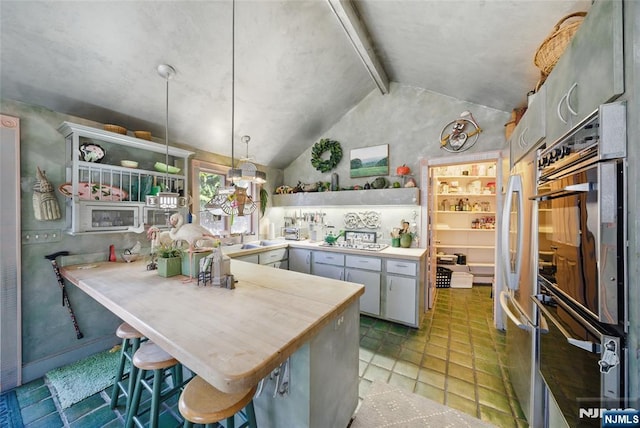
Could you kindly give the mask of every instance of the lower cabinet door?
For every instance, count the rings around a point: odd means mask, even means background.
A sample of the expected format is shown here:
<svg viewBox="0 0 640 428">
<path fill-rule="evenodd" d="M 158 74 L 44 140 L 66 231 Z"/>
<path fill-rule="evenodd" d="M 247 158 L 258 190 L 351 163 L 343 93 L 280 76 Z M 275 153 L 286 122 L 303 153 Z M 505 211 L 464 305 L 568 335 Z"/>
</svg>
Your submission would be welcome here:
<svg viewBox="0 0 640 428">
<path fill-rule="evenodd" d="M 342 266 L 338 266 L 325 264 L 313 263 L 312 274 L 323 277 L 332 279 L 343 280 L 344 278 L 344 271 Z"/>
<path fill-rule="evenodd" d="M 307 273 L 307 274 L 311 273 L 311 251 L 306 249 L 294 248 L 289 248 L 289 269 L 298 272 Z"/>
<path fill-rule="evenodd" d="M 345 272 L 346 281 L 363 284 L 365 287 L 365 293 L 360 298 L 360 311 L 363 312 L 379 316 L 380 314 L 380 272 L 366 271 L 354 269 L 346 269 Z"/>
<path fill-rule="evenodd" d="M 416 278 L 386 275 L 386 310 L 385 317 L 389 319 L 395 320 L 413 325 L 417 325 L 416 316 Z"/>
<path fill-rule="evenodd" d="M 288 260 L 282 260 L 280 261 L 279 261 L 267 264 L 265 265 L 272 267 L 285 270 L 289 270 L 289 265 Z"/>
</svg>

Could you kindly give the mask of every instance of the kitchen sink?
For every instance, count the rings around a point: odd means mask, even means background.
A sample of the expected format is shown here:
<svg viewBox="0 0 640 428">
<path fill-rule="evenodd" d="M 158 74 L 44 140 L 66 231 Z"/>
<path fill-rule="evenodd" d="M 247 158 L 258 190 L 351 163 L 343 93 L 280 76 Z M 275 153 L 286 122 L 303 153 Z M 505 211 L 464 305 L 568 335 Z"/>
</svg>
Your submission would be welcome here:
<svg viewBox="0 0 640 428">
<path fill-rule="evenodd" d="M 260 248 L 261 246 L 259 242 L 253 242 L 249 243 L 246 243 L 241 245 L 240 249 L 251 249 Z"/>
<path fill-rule="evenodd" d="M 263 241 L 259 241 L 261 246 L 270 246 L 284 244 L 287 242 L 284 240 L 261 240 Z"/>
<path fill-rule="evenodd" d="M 253 249 L 257 248 L 277 245 L 282 244 L 286 243 L 285 242 L 284 240 L 262 240 L 260 241 L 254 241 L 242 244 L 241 249 Z"/>
</svg>

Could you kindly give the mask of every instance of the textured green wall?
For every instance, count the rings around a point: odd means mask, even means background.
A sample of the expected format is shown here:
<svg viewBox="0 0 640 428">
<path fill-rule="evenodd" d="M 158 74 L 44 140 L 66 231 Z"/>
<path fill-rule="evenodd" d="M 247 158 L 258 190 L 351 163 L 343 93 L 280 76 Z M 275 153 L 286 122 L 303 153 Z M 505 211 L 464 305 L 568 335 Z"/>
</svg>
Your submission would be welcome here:
<svg viewBox="0 0 640 428">
<path fill-rule="evenodd" d="M 116 341 L 114 333 L 119 321 L 114 315 L 74 286 L 67 286 L 69 296 L 84 338 L 77 340 L 67 309 L 61 305 L 61 293 L 50 263 L 43 256 L 66 249 L 72 254 L 104 253 L 97 256 L 106 260 L 109 245 L 113 244 L 118 248 L 132 247 L 138 239 L 146 245 L 146 236 L 129 233 L 86 236 L 72 236 L 62 233 L 60 242 L 22 245 L 22 318 L 23 383 L 40 376 L 49 369 L 65 364 L 109 346 Z M 61 122 L 68 121 L 101 127 L 98 124 L 38 107 L 7 100 L 0 100 L 0 112 L 20 118 L 21 130 L 21 218 L 23 231 L 35 231 L 47 229 L 64 230 L 65 197 L 56 192 L 63 214 L 62 219 L 55 221 L 37 221 L 32 208 L 33 185 L 37 166 L 46 171 L 47 177 L 55 187 L 64 182 L 65 140 L 57 130 Z"/>
</svg>

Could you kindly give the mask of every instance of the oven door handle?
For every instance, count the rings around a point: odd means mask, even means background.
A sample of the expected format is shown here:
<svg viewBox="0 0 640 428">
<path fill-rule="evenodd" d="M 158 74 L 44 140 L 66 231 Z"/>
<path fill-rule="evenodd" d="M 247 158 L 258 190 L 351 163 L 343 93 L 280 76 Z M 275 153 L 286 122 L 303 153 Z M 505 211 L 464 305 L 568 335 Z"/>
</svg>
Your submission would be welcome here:
<svg viewBox="0 0 640 428">
<path fill-rule="evenodd" d="M 554 191 L 537 194 L 529 198 L 531 200 L 541 201 L 548 200 L 577 193 L 588 192 L 592 191 L 597 190 L 597 183 L 586 182 L 588 183 L 583 183 L 565 186 L 564 188 Z"/>
<path fill-rule="evenodd" d="M 500 300 L 500 304 L 504 312 L 519 329 L 528 330 L 528 326 L 524 323 L 517 317 L 513 313 L 508 306 L 508 301 L 510 297 L 506 291 L 501 291 L 499 298 Z"/>
<path fill-rule="evenodd" d="M 544 317 L 549 319 L 561 333 L 566 339 L 569 344 L 576 347 L 584 350 L 591 353 L 600 354 L 600 345 L 589 341 L 577 339 L 571 336 L 566 330 L 555 318 L 544 306 L 542 302 L 540 302 L 536 296 L 532 296 L 532 299 L 541 311 Z M 548 333 L 548 327 L 547 330 Z"/>
</svg>

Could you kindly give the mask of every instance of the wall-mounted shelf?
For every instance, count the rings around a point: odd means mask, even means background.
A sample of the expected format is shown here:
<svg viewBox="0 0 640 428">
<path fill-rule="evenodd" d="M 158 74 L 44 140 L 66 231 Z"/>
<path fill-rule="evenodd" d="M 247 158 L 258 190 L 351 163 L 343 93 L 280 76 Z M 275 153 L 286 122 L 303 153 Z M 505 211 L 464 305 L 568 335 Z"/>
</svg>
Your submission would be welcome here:
<svg viewBox="0 0 640 428">
<path fill-rule="evenodd" d="M 59 187 L 59 192 L 66 196 L 66 210 L 67 233 L 73 234 L 96 233 L 109 233 L 133 231 L 139 233 L 143 230 L 144 222 L 153 220 L 154 210 L 145 206 L 145 197 L 150 194 L 153 185 L 188 195 L 188 158 L 194 153 L 189 151 L 99 129 L 64 121 L 57 129 L 66 139 L 66 182 Z M 81 159 L 80 148 L 84 143 L 100 147 L 104 153 L 104 157 L 98 162 L 88 162 Z M 166 163 L 168 156 L 169 165 L 179 167 L 178 174 L 170 174 L 157 170 L 156 163 Z M 138 168 L 127 168 L 120 165 L 123 160 L 138 162 Z M 180 208 L 186 216 L 186 206 Z"/>
<path fill-rule="evenodd" d="M 399 188 L 379 189 L 340 191 L 318 192 L 302 192 L 290 194 L 277 194 L 272 196 L 272 206 L 277 207 L 300 206 L 344 206 L 359 205 L 374 206 L 405 205 L 420 205 L 419 197 L 420 189 L 415 188 Z"/>
</svg>

